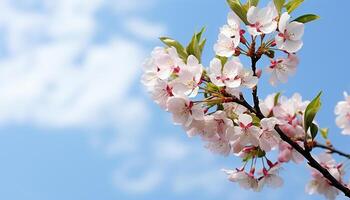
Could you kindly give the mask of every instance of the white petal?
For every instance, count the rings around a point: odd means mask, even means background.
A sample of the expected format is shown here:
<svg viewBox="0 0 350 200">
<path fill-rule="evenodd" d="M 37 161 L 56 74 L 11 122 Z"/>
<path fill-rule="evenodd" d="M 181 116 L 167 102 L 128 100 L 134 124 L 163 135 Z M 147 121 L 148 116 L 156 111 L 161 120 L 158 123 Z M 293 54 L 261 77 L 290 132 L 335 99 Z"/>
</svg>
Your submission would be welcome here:
<svg viewBox="0 0 350 200">
<path fill-rule="evenodd" d="M 240 116 L 239 114 L 239 119 L 238 119 L 240 123 L 241 123 L 246 126 L 247 125 L 251 123 L 253 122 L 251 121 L 253 121 L 251 116 L 246 114 L 241 114 Z"/>
<path fill-rule="evenodd" d="M 302 37 L 304 33 L 304 25 L 303 23 L 295 22 L 291 22 L 287 27 L 287 32 L 289 33 L 291 41 L 292 40 L 301 40 Z"/>
<path fill-rule="evenodd" d="M 251 6 L 253 7 L 250 7 L 247 13 L 247 19 L 250 24 L 255 24 L 258 20 L 258 16 L 259 8 L 254 7 L 256 6 Z"/>
<path fill-rule="evenodd" d="M 229 25 L 233 27 L 238 28 L 239 28 L 240 20 L 237 15 L 233 12 L 229 12 L 227 19 L 228 26 Z"/>
<path fill-rule="evenodd" d="M 283 33 L 285 32 L 289 19 L 290 19 L 290 14 L 289 16 L 288 12 L 284 12 L 281 16 L 280 18 L 278 27 L 280 32 Z"/>
<path fill-rule="evenodd" d="M 187 65 L 190 66 L 195 66 L 199 64 L 199 62 L 197 58 L 195 56 L 191 55 L 190 55 L 187 60 Z"/>
<path fill-rule="evenodd" d="M 210 73 L 215 74 L 213 75 L 219 76 L 223 73 L 221 73 L 222 67 L 221 60 L 217 58 L 214 58 L 210 63 Z"/>
<path fill-rule="evenodd" d="M 261 32 L 264 32 L 262 33 L 267 34 L 271 33 L 277 29 L 277 22 L 275 21 L 273 21 L 269 23 L 260 28 Z"/>
<path fill-rule="evenodd" d="M 284 44 L 284 45 L 283 49 L 290 53 L 294 53 L 298 51 L 302 48 L 303 44 L 304 43 L 300 40 L 294 41 L 290 40 L 286 40 Z"/>
</svg>

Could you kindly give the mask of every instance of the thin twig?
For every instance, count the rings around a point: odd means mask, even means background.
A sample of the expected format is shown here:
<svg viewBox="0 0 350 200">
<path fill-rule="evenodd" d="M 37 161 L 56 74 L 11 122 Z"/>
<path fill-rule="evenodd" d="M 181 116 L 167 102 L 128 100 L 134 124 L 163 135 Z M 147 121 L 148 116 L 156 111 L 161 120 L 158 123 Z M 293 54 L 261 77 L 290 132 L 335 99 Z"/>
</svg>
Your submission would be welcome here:
<svg viewBox="0 0 350 200">
<path fill-rule="evenodd" d="M 337 154 L 344 157 L 348 159 L 350 159 L 350 154 L 342 152 L 343 151 L 338 150 L 331 146 L 326 145 L 318 143 L 319 142 L 314 142 L 313 147 L 324 149 L 328 151 L 328 153 L 335 154 Z"/>
</svg>

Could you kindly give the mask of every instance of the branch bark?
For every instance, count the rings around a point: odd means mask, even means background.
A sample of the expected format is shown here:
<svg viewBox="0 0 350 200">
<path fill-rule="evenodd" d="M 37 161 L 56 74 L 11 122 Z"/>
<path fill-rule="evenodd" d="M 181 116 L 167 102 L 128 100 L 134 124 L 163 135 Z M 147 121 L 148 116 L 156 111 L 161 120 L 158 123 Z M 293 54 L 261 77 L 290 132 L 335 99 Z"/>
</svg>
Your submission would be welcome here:
<svg viewBox="0 0 350 200">
<path fill-rule="evenodd" d="M 324 149 L 328 151 L 329 153 L 333 154 L 337 154 L 344 157 L 348 159 L 350 159 L 350 154 L 346 153 L 334 148 L 334 147 L 326 145 L 316 142 L 314 142 L 313 147 Z"/>
</svg>

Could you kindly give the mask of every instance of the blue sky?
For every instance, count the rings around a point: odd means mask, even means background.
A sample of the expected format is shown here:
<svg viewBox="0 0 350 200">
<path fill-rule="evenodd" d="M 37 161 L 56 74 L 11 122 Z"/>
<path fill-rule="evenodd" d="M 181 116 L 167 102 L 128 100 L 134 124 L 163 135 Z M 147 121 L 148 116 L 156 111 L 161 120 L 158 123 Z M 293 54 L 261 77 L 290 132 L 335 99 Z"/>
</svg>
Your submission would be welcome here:
<svg viewBox="0 0 350 200">
<path fill-rule="evenodd" d="M 204 55 L 204 65 L 208 64 L 213 55 L 212 46 L 216 40 L 219 27 L 225 23 L 228 8 L 224 0 L 141 0 L 90 0 L 62 0 L 58 1 L 42 0 L 2 0 L 0 6 L 0 199 L 17 200 L 92 200 L 101 199 L 105 200 L 210 199 L 244 200 L 258 197 L 264 199 L 320 199 L 319 195 L 310 197 L 303 192 L 309 177 L 309 170 L 303 165 L 288 164 L 282 174 L 285 179 L 285 186 L 278 190 L 267 189 L 258 194 L 241 190 L 238 186 L 227 181 L 220 168 L 234 168 L 240 164 L 237 158 L 215 156 L 206 150 L 199 138 L 189 139 L 181 129 L 172 125 L 170 116 L 157 107 L 150 99 L 139 82 L 142 62 L 155 45 L 160 45 L 157 36 L 168 35 L 186 43 L 195 31 L 206 25 L 208 42 Z M 275 91 L 283 91 L 287 96 L 299 91 L 305 99 L 310 99 L 320 91 L 324 91 L 322 109 L 317 120 L 321 126 L 331 128 L 331 140 L 345 150 L 350 138 L 340 135 L 334 123 L 333 109 L 337 101 L 342 100 L 342 91 L 350 91 L 349 77 L 350 69 L 347 62 L 349 41 L 346 37 L 350 26 L 347 15 L 350 2 L 346 0 L 333 1 L 320 0 L 305 2 L 293 17 L 306 13 L 316 13 L 321 16 L 321 20 L 307 25 L 304 40 L 304 47 L 300 54 L 301 62 L 297 73 L 288 84 L 274 88 L 267 84 L 267 79 L 263 78 L 260 83 L 261 98 Z"/>
</svg>

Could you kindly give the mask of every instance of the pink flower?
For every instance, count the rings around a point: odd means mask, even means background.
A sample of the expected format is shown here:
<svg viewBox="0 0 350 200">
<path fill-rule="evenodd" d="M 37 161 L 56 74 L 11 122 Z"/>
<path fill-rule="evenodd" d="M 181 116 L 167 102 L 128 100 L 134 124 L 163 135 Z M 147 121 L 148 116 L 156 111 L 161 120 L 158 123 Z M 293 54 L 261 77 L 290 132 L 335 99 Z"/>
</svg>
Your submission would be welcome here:
<svg viewBox="0 0 350 200">
<path fill-rule="evenodd" d="M 342 133 L 346 135 L 350 135 L 350 98 L 346 92 L 344 93 L 345 101 L 339 101 L 335 109 L 335 114 L 337 115 L 336 122 L 337 126 L 342 129 Z"/>
<path fill-rule="evenodd" d="M 259 191 L 263 189 L 262 188 L 266 186 L 274 188 L 282 187 L 283 183 L 283 179 L 278 175 L 280 170 L 281 170 L 281 165 L 280 163 L 276 163 L 274 166 L 270 166 L 272 167 L 268 170 L 265 169 L 265 167 L 262 171 L 263 176 L 260 180 L 259 178 Z"/>
<path fill-rule="evenodd" d="M 168 100 L 167 105 L 167 110 L 173 114 L 173 120 L 176 125 L 182 125 L 186 127 L 187 127 L 191 124 L 194 119 L 197 120 L 202 120 L 204 117 L 204 112 L 200 105 L 199 104 L 195 104 L 191 101 L 184 97 L 172 97 Z"/>
<path fill-rule="evenodd" d="M 262 131 L 259 137 L 259 147 L 266 152 L 268 152 L 277 147 L 281 140 L 278 134 L 275 129 L 275 125 L 279 124 L 280 122 L 275 118 L 266 118 L 262 120 L 261 120 L 260 124 L 261 124 Z"/>
<path fill-rule="evenodd" d="M 302 48 L 303 44 L 302 40 L 301 40 L 304 33 L 304 24 L 299 22 L 294 21 L 290 23 L 289 24 L 290 15 L 286 12 L 281 15 L 279 22 L 278 28 L 280 33 L 276 35 L 275 40 L 278 48 L 282 50 L 284 50 L 290 53 L 294 53 L 298 51 Z"/>
<path fill-rule="evenodd" d="M 281 142 L 279 146 L 279 150 L 278 161 L 283 163 L 284 162 L 288 162 L 292 160 L 294 162 L 298 164 L 304 161 L 304 157 L 291 146 L 287 143 L 285 142 Z M 299 146 L 302 146 L 302 142 L 298 142 Z"/>
<path fill-rule="evenodd" d="M 245 189 L 250 189 L 254 191 L 257 191 L 258 189 L 258 182 L 256 178 L 255 180 L 255 177 L 245 172 L 246 171 L 235 169 L 237 170 L 222 170 L 228 175 L 228 179 L 232 182 L 235 182 L 239 184 L 240 186 L 241 187 Z"/>
<path fill-rule="evenodd" d="M 230 140 L 233 144 L 235 153 L 239 153 L 242 149 L 244 146 L 249 145 L 258 146 L 259 144 L 259 140 L 258 138 L 260 134 L 261 129 L 253 125 L 253 120 L 251 116 L 246 114 L 240 114 L 238 118 L 238 122 L 239 126 L 231 127 L 228 128 L 228 134 L 230 134 Z"/>
<path fill-rule="evenodd" d="M 322 174 L 318 171 L 313 168 L 311 168 L 312 174 L 312 178 L 313 178 L 308 184 L 306 187 L 306 192 L 311 195 L 317 193 L 323 195 L 328 199 L 331 200 L 335 200 L 336 198 L 339 194 L 340 193 L 338 189 L 331 185 L 328 179 L 324 178 Z M 321 165 L 329 171 L 329 173 L 341 183 L 343 183 L 343 177 L 345 173 L 344 168 L 342 164 L 337 164 L 330 154 L 328 154 L 324 153 L 324 154 L 319 155 L 316 159 Z"/>
<path fill-rule="evenodd" d="M 286 58 L 274 60 L 271 61 L 271 65 L 267 68 L 267 72 L 271 73 L 270 82 L 270 84 L 274 86 L 277 85 L 278 82 L 285 83 L 288 81 L 288 77 L 295 74 L 297 66 L 299 63 L 298 57 L 292 54 L 289 54 L 288 58 Z"/>
</svg>

